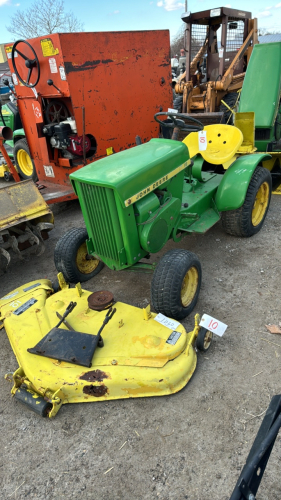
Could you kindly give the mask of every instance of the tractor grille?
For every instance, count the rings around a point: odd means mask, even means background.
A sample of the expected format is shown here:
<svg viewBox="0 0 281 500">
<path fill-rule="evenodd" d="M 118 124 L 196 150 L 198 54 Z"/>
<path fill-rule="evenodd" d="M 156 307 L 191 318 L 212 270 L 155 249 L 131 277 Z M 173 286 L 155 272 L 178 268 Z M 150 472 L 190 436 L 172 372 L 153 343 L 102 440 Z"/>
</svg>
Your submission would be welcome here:
<svg viewBox="0 0 281 500">
<path fill-rule="evenodd" d="M 121 244 L 122 238 L 121 232 L 113 190 L 95 185 L 80 183 L 80 187 L 83 200 L 83 212 L 89 237 L 92 239 L 95 253 L 102 258 L 107 258 L 118 262 L 118 257 Z"/>
<path fill-rule="evenodd" d="M 256 141 L 261 140 L 269 140 L 270 138 L 270 129 L 265 128 L 261 128 L 259 129 L 255 129 L 255 139 Z"/>
</svg>

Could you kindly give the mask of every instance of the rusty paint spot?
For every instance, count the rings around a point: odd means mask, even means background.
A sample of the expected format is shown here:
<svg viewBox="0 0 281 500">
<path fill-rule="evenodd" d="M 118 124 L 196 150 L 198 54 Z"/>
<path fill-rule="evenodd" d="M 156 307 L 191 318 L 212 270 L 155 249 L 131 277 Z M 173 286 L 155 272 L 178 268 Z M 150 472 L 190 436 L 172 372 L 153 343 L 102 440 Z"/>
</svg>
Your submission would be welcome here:
<svg viewBox="0 0 281 500">
<path fill-rule="evenodd" d="M 104 385 L 103 384 L 99 386 L 97 384 L 96 386 L 94 385 L 84 386 L 83 389 L 83 393 L 88 395 L 91 396 L 97 397 L 101 397 L 108 393 L 108 388 Z"/>
<path fill-rule="evenodd" d="M 79 378 L 79 379 L 84 380 L 91 382 L 101 382 L 105 379 L 108 378 L 108 375 L 104 372 L 98 369 L 97 370 L 93 370 L 82 374 Z"/>
<path fill-rule="evenodd" d="M 65 70 L 67 74 L 74 72 L 86 70 L 95 69 L 98 65 L 103 64 L 107 64 L 115 62 L 111 59 L 107 59 L 103 60 L 97 59 L 99 60 L 87 61 L 80 65 L 76 65 L 75 63 L 69 62 L 65 62 Z"/>
</svg>

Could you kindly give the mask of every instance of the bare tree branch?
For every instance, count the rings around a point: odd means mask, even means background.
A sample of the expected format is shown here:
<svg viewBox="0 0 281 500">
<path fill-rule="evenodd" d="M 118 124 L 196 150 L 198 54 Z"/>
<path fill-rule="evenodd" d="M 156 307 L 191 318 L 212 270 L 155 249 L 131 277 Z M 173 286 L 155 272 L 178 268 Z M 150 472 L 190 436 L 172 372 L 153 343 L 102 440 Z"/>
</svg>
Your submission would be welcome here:
<svg viewBox="0 0 281 500">
<path fill-rule="evenodd" d="M 184 48 L 184 36 L 185 24 L 183 24 L 179 29 L 177 33 L 174 37 L 171 43 L 171 57 L 173 57 L 176 55 L 180 56 L 180 50 Z"/>
<path fill-rule="evenodd" d="M 19 10 L 10 18 L 10 25 L 6 27 L 9 32 L 13 34 L 15 38 L 32 38 L 57 32 L 72 32 L 83 31 L 83 23 L 76 18 L 72 12 L 65 12 L 63 0 L 38 0 L 32 4 L 29 8 L 23 11 Z"/>
</svg>

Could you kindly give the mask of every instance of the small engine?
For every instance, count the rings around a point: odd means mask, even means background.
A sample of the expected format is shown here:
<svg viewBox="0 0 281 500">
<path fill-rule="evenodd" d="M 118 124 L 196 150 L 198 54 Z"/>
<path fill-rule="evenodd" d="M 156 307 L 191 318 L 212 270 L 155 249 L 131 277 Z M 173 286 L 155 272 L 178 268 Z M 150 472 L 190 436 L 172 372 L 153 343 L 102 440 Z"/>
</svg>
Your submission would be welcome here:
<svg viewBox="0 0 281 500">
<path fill-rule="evenodd" d="M 44 125 L 43 130 L 44 135 L 50 138 L 50 142 L 51 146 L 58 149 L 66 150 L 74 155 L 83 156 L 83 136 L 78 136 L 76 126 L 75 120 L 71 119 L 56 124 L 52 124 Z M 86 153 L 90 150 L 91 146 L 91 142 L 89 137 L 85 135 L 85 151 Z"/>
</svg>

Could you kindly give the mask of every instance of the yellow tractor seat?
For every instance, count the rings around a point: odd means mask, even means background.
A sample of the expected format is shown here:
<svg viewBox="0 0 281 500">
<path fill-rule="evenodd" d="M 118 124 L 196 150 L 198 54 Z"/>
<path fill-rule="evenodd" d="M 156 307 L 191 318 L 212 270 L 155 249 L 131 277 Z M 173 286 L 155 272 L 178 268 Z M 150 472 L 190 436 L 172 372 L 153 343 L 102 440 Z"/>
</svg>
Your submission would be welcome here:
<svg viewBox="0 0 281 500">
<path fill-rule="evenodd" d="M 212 164 L 216 164 L 217 165 L 226 163 L 233 158 L 243 141 L 243 134 L 239 129 L 233 126 L 221 124 L 215 124 L 204 127 L 204 131 L 206 131 L 207 143 L 207 149 L 203 151 L 199 151 L 199 139 L 198 132 L 190 133 L 183 141 L 188 148 L 190 157 L 191 158 L 200 153 L 204 160 Z"/>
</svg>

